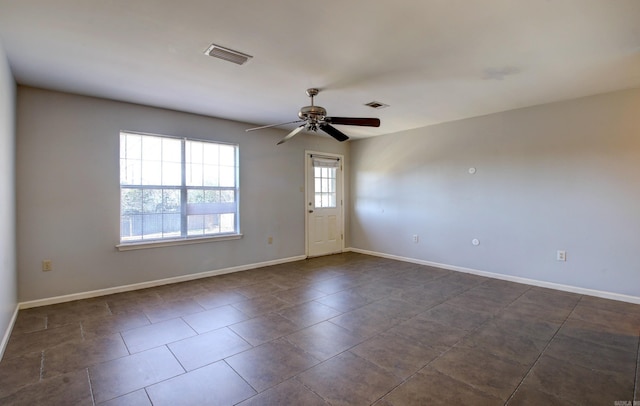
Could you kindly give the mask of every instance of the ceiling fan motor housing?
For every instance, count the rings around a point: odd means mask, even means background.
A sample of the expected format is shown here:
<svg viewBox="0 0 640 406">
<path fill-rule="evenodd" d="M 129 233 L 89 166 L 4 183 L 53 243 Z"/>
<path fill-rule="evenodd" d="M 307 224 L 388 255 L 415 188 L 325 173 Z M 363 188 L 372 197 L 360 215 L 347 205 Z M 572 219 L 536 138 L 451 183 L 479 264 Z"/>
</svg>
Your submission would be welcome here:
<svg viewBox="0 0 640 406">
<path fill-rule="evenodd" d="M 315 106 L 311 105 L 312 106 L 306 106 L 301 108 L 298 114 L 299 118 L 303 120 L 307 120 L 313 122 L 324 121 L 326 115 L 326 111 L 323 107 L 319 106 Z"/>
</svg>

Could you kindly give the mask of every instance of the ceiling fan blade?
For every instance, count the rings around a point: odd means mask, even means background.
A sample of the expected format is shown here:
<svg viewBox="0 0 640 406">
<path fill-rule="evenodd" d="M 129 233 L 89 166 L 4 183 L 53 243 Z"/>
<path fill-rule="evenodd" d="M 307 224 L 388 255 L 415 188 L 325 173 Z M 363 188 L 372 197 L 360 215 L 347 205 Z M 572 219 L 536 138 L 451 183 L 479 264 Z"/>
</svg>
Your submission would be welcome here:
<svg viewBox="0 0 640 406">
<path fill-rule="evenodd" d="M 321 124 L 320 123 L 319 128 L 328 134 L 335 139 L 341 142 L 345 141 L 349 139 L 349 137 L 334 127 L 330 125 L 325 123 L 326 124 Z"/>
<path fill-rule="evenodd" d="M 279 145 L 287 141 L 293 137 L 298 133 L 304 129 L 306 125 L 306 123 L 305 123 L 296 128 L 287 135 L 276 144 Z"/>
<path fill-rule="evenodd" d="M 296 121 L 292 121 L 283 123 L 268 125 L 252 128 L 247 129 L 244 131 L 248 132 L 258 130 L 275 127 L 288 124 L 297 123 L 305 121 L 306 120 L 294 120 Z"/>
<path fill-rule="evenodd" d="M 326 117 L 325 121 L 331 124 L 344 125 L 361 126 L 376 127 L 380 127 L 380 120 L 377 118 L 366 118 L 344 117 Z"/>
</svg>

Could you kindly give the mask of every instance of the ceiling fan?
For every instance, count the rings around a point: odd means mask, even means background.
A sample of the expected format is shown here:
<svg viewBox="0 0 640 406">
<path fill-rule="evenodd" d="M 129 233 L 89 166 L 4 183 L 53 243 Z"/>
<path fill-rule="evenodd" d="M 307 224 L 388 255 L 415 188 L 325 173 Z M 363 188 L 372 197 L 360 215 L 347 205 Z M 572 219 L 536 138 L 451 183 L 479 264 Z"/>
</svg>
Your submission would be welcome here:
<svg viewBox="0 0 640 406">
<path fill-rule="evenodd" d="M 380 120 L 376 118 L 335 117 L 328 117 L 326 111 L 323 107 L 314 105 L 314 97 L 319 93 L 319 89 L 315 88 L 310 88 L 305 92 L 311 99 L 311 105 L 302 107 L 298 113 L 299 120 L 247 129 L 246 132 L 279 126 L 287 124 L 302 123 L 277 143 L 279 145 L 287 141 L 303 130 L 314 131 L 321 130 L 340 142 L 347 141 L 349 137 L 331 125 L 346 125 L 376 127 L 380 127 Z"/>
</svg>

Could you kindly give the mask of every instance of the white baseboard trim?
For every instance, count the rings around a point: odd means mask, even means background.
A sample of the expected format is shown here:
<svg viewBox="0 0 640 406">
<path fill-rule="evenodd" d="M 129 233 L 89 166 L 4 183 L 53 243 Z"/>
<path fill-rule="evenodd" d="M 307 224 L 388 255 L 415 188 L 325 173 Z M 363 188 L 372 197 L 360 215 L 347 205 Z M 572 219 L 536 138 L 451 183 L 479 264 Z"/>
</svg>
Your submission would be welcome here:
<svg viewBox="0 0 640 406">
<path fill-rule="evenodd" d="M 640 297 L 590 289 L 544 281 L 497 273 L 490 272 L 473 269 L 411 258 L 350 247 L 344 250 L 347 252 L 353 252 L 406 262 L 435 267 L 460 272 L 482 276 L 535 286 L 591 296 L 620 301 L 637 304 L 640 304 Z"/>
<path fill-rule="evenodd" d="M 226 268 L 199 273 L 139 283 L 54 297 L 22 302 L 18 303 L 10 324 L 0 344 L 0 359 L 8 340 L 17 316 L 18 310 L 61 303 L 147 288 L 199 279 L 219 275 L 307 259 L 305 255 Z M 354 252 L 374 256 L 461 272 L 535 286 L 608 299 L 631 303 L 640 304 L 640 297 L 590 289 L 520 277 L 496 273 L 417 259 L 356 248 L 348 247 L 342 252 Z"/>
<path fill-rule="evenodd" d="M 12 317 L 8 325 L 4 335 L 1 342 L 0 343 L 0 360 L 2 360 L 3 356 L 14 326 L 16 321 L 19 309 L 19 304 L 16 304 Z"/>
<path fill-rule="evenodd" d="M 54 297 L 22 302 L 18 304 L 19 309 L 25 309 L 55 304 L 84 299 L 147 288 L 199 279 L 208 277 L 237 272 L 258 268 L 302 260 L 306 259 L 305 255 L 250 264 L 186 275 L 145 282 L 102 289 Z"/>
</svg>

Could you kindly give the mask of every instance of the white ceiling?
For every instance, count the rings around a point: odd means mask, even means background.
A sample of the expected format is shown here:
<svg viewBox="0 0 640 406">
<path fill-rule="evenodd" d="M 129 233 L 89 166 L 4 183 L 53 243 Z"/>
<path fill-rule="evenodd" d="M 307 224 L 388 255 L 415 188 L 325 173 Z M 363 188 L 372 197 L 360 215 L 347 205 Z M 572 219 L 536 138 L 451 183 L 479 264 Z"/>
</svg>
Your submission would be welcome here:
<svg viewBox="0 0 640 406">
<path fill-rule="evenodd" d="M 304 91 L 311 86 L 322 89 L 315 102 L 328 110 L 328 115 L 378 117 L 382 120 L 381 128 L 341 127 L 342 131 L 355 138 L 396 132 L 441 122 L 627 88 L 640 86 L 640 0 L 631 0 L 285 0 L 106 0 L 0 0 L 0 40 L 7 54 L 14 76 L 19 84 L 132 102 L 264 125 L 295 120 L 298 109 L 309 101 Z M 241 66 L 203 55 L 204 50 L 213 42 L 254 56 L 249 62 Z M 391 105 L 378 111 L 362 105 L 373 100 Z"/>
</svg>

